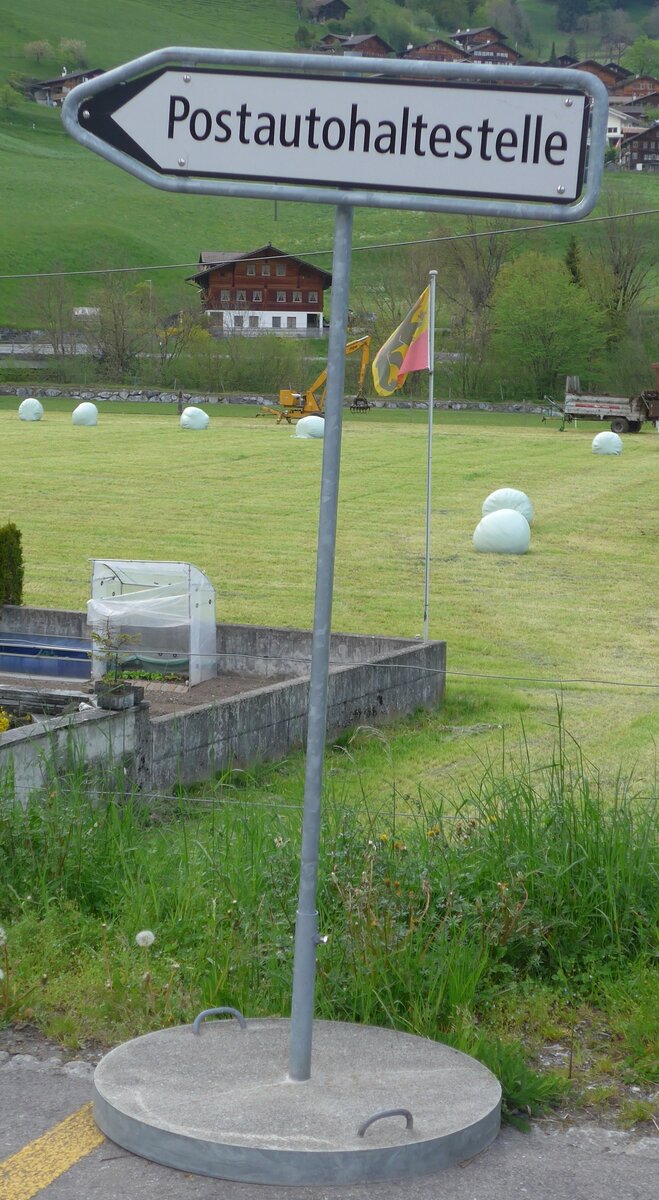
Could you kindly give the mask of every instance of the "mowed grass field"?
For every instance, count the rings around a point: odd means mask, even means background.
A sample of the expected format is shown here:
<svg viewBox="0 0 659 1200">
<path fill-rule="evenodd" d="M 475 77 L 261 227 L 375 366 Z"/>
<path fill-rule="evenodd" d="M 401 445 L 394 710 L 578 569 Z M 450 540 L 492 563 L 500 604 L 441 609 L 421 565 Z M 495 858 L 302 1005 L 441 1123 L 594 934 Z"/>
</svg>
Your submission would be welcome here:
<svg viewBox="0 0 659 1200">
<path fill-rule="evenodd" d="M 503 734 L 509 749 L 525 737 L 530 750 L 548 754 L 556 733 L 557 699 L 563 704 L 565 725 L 606 780 L 633 774 L 634 786 L 647 790 L 656 778 L 657 705 L 657 552 L 659 520 L 655 503 L 659 439 L 650 425 L 639 435 L 626 437 L 621 457 L 593 456 L 590 442 L 599 425 L 583 423 L 560 434 L 555 421 L 542 425 L 538 417 L 437 412 L 434 440 L 430 636 L 448 641 L 447 697 L 441 713 L 405 722 L 395 733 L 398 776 L 409 790 L 420 784 L 448 786 L 490 755 L 500 756 Z M 92 557 L 186 560 L 205 570 L 217 590 L 217 620 L 304 628 L 312 624 L 322 442 L 296 439 L 292 429 L 243 406 L 212 406 L 209 429 L 202 432 L 180 430 L 175 407 L 100 405 L 99 424 L 91 429 L 71 425 L 72 401 L 46 402 L 46 417 L 35 425 L 18 420 L 16 400 L 3 399 L 0 408 L 0 513 L 23 533 L 26 604 L 81 609 L 87 603 Z M 333 624 L 336 630 L 413 637 L 422 634 L 427 426 L 425 413 L 400 410 L 345 417 L 343 440 Z M 486 495 L 498 486 L 518 486 L 531 497 L 536 514 L 527 556 L 477 555 L 471 541 Z M 391 765 L 390 752 L 376 739 L 361 768 L 374 782 Z M 340 787 L 345 766 L 339 762 L 333 776 Z"/>
</svg>

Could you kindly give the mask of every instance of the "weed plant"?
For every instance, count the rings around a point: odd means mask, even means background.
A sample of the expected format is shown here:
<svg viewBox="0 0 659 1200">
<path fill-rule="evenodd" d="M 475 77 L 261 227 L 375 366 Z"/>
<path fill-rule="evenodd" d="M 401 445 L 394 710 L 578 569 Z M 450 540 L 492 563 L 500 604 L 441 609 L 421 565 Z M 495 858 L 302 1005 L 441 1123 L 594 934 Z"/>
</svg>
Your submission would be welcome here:
<svg viewBox="0 0 659 1200">
<path fill-rule="evenodd" d="M 565 1081 L 534 1072 L 520 1043 L 487 1020 L 498 1005 L 537 984 L 594 1002 L 621 992 L 631 975 L 644 973 L 653 953 L 659 893 L 655 798 L 641 801 L 622 785 L 608 796 L 561 741 L 552 762 L 536 770 L 528 759 L 500 775 L 488 765 L 480 782 L 451 810 L 438 797 L 420 792 L 413 816 L 400 816 L 395 792 L 380 804 L 356 808 L 330 792 L 326 800 L 318 901 L 321 932 L 330 935 L 318 955 L 316 1013 L 320 1017 L 391 1026 L 452 1043 L 486 1061 L 501 1077 L 509 1110 L 535 1110 L 561 1093 Z M 299 807 L 259 803 L 250 777 L 229 772 L 199 801 L 184 796 L 167 804 L 92 787 L 76 764 L 23 806 L 5 798 L 0 808 L 0 854 L 6 866 L 0 882 L 0 919 L 6 927 L 17 995 L 47 974 L 28 1010 L 50 1033 L 74 1041 L 93 1035 L 106 1043 L 166 1023 L 187 1021 L 208 1005 L 230 1004 L 250 1015 L 286 1015 L 289 1010 L 301 816 Z M 133 939 L 145 926 L 156 934 L 147 970 Z M 650 1061 L 646 1009 L 630 1051 Z"/>
</svg>

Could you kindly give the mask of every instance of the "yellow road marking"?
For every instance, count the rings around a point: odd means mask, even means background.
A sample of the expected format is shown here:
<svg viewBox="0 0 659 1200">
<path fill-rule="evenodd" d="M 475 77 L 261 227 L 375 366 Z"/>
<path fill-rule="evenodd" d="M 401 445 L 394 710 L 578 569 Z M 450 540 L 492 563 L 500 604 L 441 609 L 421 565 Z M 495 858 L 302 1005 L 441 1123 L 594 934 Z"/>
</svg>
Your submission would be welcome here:
<svg viewBox="0 0 659 1200">
<path fill-rule="evenodd" d="M 30 1200 L 80 1160 L 104 1142 L 104 1136 L 95 1124 L 92 1115 L 92 1103 L 90 1102 L 12 1156 L 0 1163 L 0 1195 L 3 1200 Z"/>
</svg>

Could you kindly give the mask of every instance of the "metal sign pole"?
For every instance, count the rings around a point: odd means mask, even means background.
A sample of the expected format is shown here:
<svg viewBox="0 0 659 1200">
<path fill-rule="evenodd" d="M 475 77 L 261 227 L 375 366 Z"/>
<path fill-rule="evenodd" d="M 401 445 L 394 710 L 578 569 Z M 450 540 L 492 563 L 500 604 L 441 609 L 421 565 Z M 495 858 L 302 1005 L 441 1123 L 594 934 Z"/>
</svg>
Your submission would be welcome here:
<svg viewBox="0 0 659 1200">
<path fill-rule="evenodd" d="M 437 270 L 430 270 L 429 275 L 430 279 L 428 333 L 429 340 L 428 423 L 426 498 L 425 574 L 424 583 L 424 612 L 423 639 L 426 643 L 429 639 L 429 603 L 430 569 L 431 498 L 432 486 L 432 452 L 434 401 L 434 376 L 435 306 Z"/>
<path fill-rule="evenodd" d="M 292 1004 L 289 1043 L 288 1075 L 291 1080 L 302 1081 L 310 1078 L 316 950 L 319 941 L 316 902 L 323 768 L 325 746 L 333 584 L 337 519 L 350 270 L 353 208 L 342 204 L 336 210 L 333 256 L 333 274 L 323 455 L 319 517 L 315 599 L 309 696 L 302 841 L 294 955 Z"/>
</svg>

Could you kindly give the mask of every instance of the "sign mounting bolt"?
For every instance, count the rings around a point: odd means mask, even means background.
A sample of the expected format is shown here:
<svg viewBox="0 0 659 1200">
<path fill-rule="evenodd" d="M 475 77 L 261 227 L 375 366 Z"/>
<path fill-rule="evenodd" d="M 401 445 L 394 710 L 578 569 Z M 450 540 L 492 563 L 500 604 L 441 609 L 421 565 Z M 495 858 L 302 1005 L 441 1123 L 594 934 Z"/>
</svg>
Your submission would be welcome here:
<svg viewBox="0 0 659 1200">
<path fill-rule="evenodd" d="M 568 96 L 565 100 L 565 106 L 570 108 L 573 104 L 573 99 L 569 97 Z"/>
<path fill-rule="evenodd" d="M 183 75 L 183 81 L 188 84 L 191 80 L 191 75 L 187 73 Z"/>
<path fill-rule="evenodd" d="M 178 165 L 182 167 L 186 166 L 186 161 L 185 157 L 180 157 L 178 160 Z"/>
<path fill-rule="evenodd" d="M 82 116 L 85 120 L 89 119 L 90 115 L 89 110 L 85 109 L 82 112 Z"/>
<path fill-rule="evenodd" d="M 557 192 L 559 195 L 563 195 L 565 191 L 565 189 L 564 185 L 558 185 L 557 188 Z"/>
</svg>

